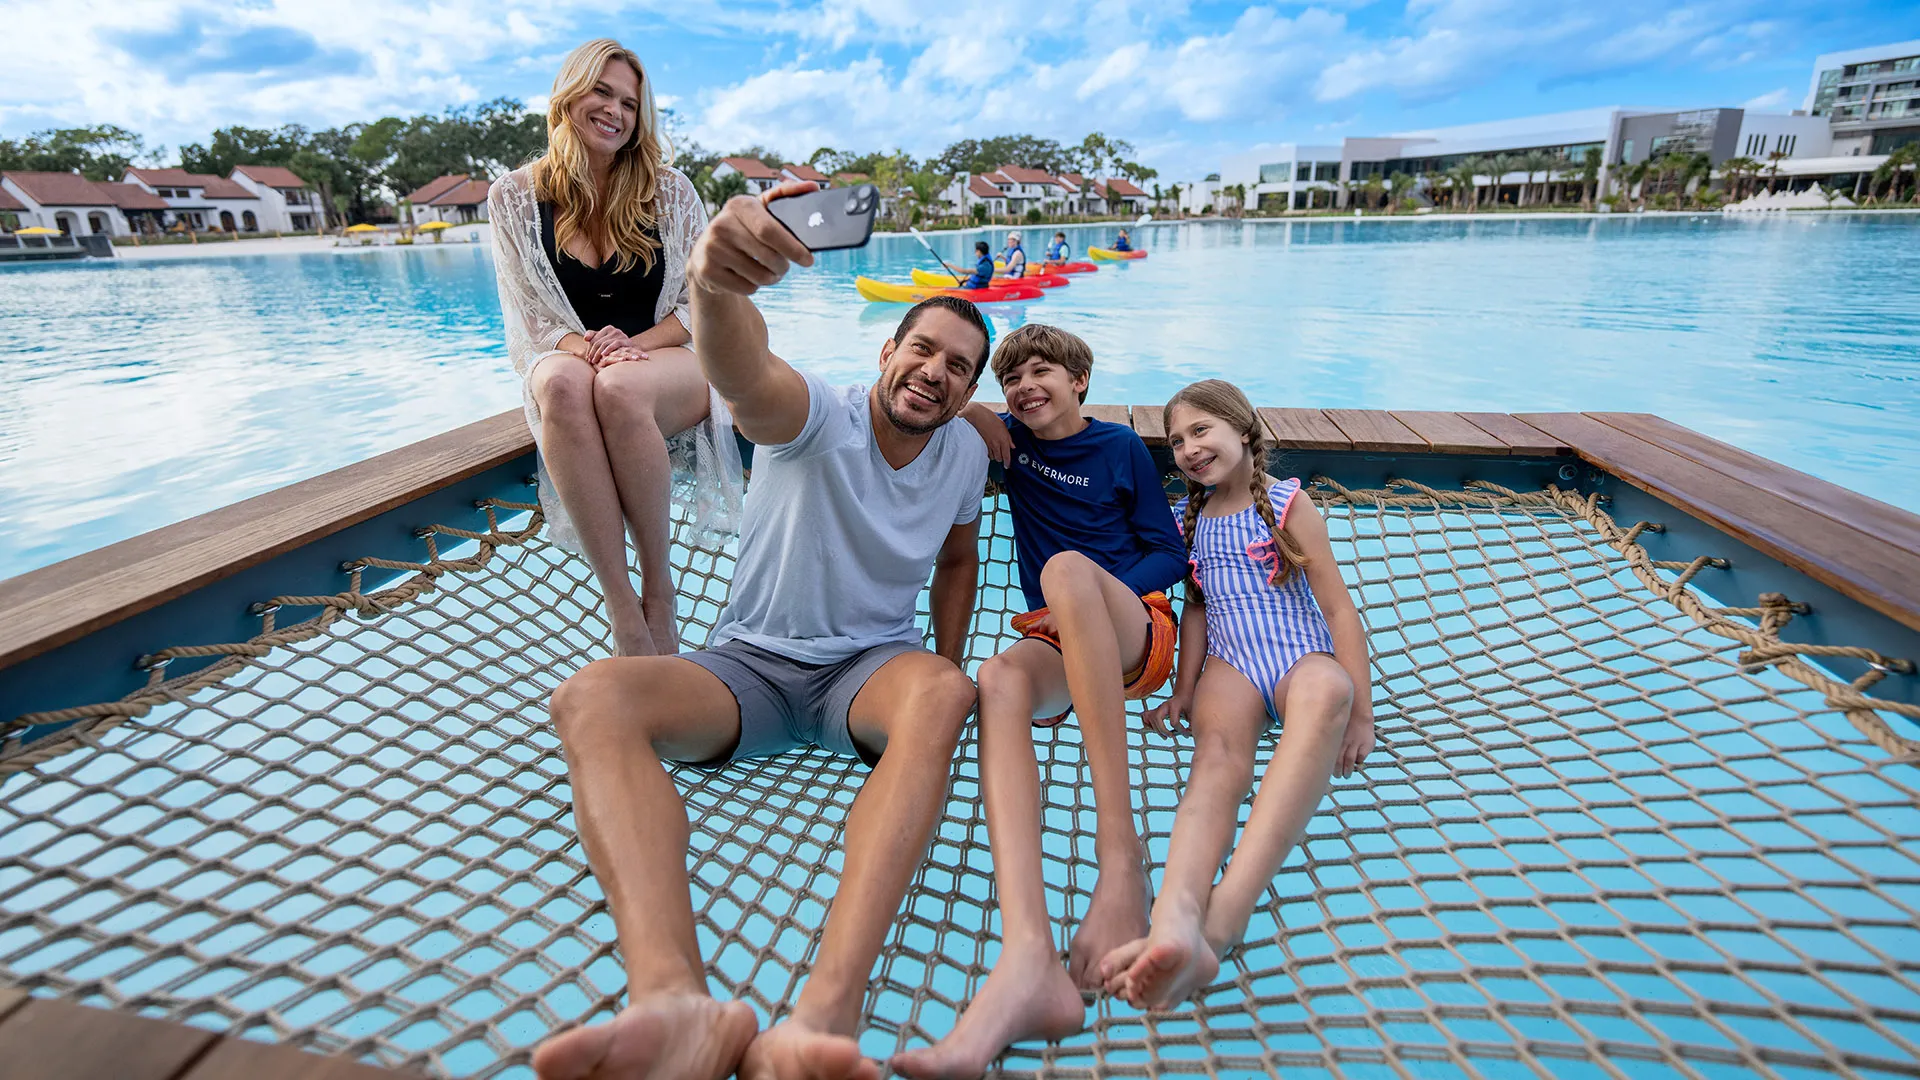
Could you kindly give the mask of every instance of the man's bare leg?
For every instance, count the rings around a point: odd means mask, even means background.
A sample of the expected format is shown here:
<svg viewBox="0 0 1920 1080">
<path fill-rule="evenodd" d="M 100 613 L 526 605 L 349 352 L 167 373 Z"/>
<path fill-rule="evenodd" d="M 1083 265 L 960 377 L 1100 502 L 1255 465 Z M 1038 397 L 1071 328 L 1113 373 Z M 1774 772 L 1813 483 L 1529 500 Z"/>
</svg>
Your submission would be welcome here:
<svg viewBox="0 0 1920 1080">
<path fill-rule="evenodd" d="M 670 571 L 670 515 L 671 469 L 665 440 L 705 420 L 710 406 L 708 386 L 695 356 L 688 349 L 676 347 L 651 350 L 648 359 L 615 363 L 600 370 L 594 380 L 594 399 L 622 508 L 638 552 L 642 586 L 641 607 L 654 652 L 669 655 L 678 651 L 677 590 Z"/>
<path fill-rule="evenodd" d="M 595 371 L 590 363 L 568 353 L 552 353 L 539 358 L 530 377 L 531 391 L 541 413 L 541 450 L 546 469 L 579 535 L 584 554 L 601 589 L 617 651 L 622 655 L 650 655 L 655 651 L 639 597 L 632 584 L 628 565 L 625 525 L 600 420 L 595 408 Z"/>
<path fill-rule="evenodd" d="M 1069 975 L 1083 988 L 1099 987 L 1098 963 L 1110 950 L 1147 933 L 1147 887 L 1143 846 L 1135 826 L 1127 766 L 1127 724 L 1122 676 L 1143 659 L 1150 622 L 1146 609 L 1134 591 L 1082 554 L 1065 552 L 1050 559 L 1042 571 L 1041 583 L 1061 644 L 1062 659 L 1094 788 L 1096 815 L 1096 859 L 1100 871 L 1086 915 L 1075 932 L 1069 951 Z"/>
<path fill-rule="evenodd" d="M 923 863 L 935 824 L 942 813 L 960 734 L 974 703 L 974 684 L 951 662 L 930 653 L 906 653 L 886 662 L 854 698 L 848 721 L 855 741 L 882 755 L 852 805 L 845 833 L 845 862 L 812 971 L 789 1016 L 753 1040 L 738 1068 L 741 1080 L 878 1080 L 878 1064 L 862 1057 L 854 1039 L 871 972 L 913 877 Z"/>
<path fill-rule="evenodd" d="M 898 1053 L 890 1063 L 899 1074 L 923 1080 L 977 1077 L 1011 1044 L 1038 1038 L 1056 1042 L 1083 1028 L 1086 1011 L 1078 989 L 1060 964 L 1047 911 L 1041 842 L 1041 794 L 1031 719 L 1058 714 L 1071 704 L 1061 654 L 1044 642 L 1030 639 L 1018 642 L 983 664 L 979 674 L 981 777 L 1001 922 L 1002 950 L 986 982 L 967 1005 L 952 1031 L 935 1045 Z"/>
<path fill-rule="evenodd" d="M 1232 837 L 1240 802 L 1250 785 L 1255 742 L 1265 722 L 1265 705 L 1246 678 L 1223 663 L 1224 679 L 1210 665 L 1197 688 L 1194 718 L 1198 747 L 1170 845 L 1164 892 L 1155 907 L 1152 931 L 1140 947 L 1119 950 L 1105 963 L 1109 989 L 1142 1008 L 1170 1008 L 1214 980 L 1224 954 L 1243 938 L 1252 910 L 1299 839 L 1328 788 L 1351 706 L 1352 681 L 1332 657 L 1313 653 L 1294 666 L 1276 687 L 1274 699 L 1285 726 L 1266 770 L 1244 834 L 1217 886 L 1211 882 Z"/>
<path fill-rule="evenodd" d="M 611 1022 L 555 1035 L 539 1047 L 532 1062 L 541 1080 L 712 1080 L 733 1074 L 759 1025 L 750 1007 L 741 1002 L 719 1003 L 710 997 L 697 944 L 686 867 L 688 832 L 685 807 L 661 759 L 704 760 L 727 753 L 739 738 L 739 708 L 719 678 L 692 662 L 668 656 L 598 660 L 564 683 L 555 694 L 550 712 L 566 752 L 576 823 L 590 863 L 613 916 L 628 979 L 629 1003 Z"/>
</svg>

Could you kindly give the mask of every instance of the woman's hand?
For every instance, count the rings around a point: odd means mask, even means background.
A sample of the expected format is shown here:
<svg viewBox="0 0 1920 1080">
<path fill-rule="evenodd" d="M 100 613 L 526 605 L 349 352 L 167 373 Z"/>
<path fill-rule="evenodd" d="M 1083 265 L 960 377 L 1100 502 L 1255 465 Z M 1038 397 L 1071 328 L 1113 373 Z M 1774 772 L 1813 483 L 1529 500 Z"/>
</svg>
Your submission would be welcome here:
<svg viewBox="0 0 1920 1080">
<path fill-rule="evenodd" d="M 1193 701 L 1193 694 L 1176 691 L 1162 704 L 1143 712 L 1143 720 L 1150 729 L 1162 735 L 1171 737 L 1177 734 L 1191 734 L 1192 728 L 1190 713 Z"/>
<path fill-rule="evenodd" d="M 629 346 L 617 349 L 607 354 L 600 360 L 593 364 L 598 371 L 619 363 L 633 361 L 642 361 L 650 359 L 649 353 L 636 347 Z"/>
<path fill-rule="evenodd" d="M 609 354 L 621 349 L 639 349 L 632 339 L 616 327 L 609 325 L 587 334 L 588 353 L 585 359 L 597 366 L 602 366 Z"/>
</svg>

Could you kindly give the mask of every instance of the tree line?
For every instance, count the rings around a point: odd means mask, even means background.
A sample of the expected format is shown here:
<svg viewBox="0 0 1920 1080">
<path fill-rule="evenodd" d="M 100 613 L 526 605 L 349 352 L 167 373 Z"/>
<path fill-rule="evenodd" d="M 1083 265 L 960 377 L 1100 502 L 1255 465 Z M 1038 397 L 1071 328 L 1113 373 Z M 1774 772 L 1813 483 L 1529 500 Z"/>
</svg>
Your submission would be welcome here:
<svg viewBox="0 0 1920 1080">
<path fill-rule="evenodd" d="M 409 118 L 393 117 L 317 130 L 293 123 L 269 129 L 234 125 L 214 130 L 206 141 L 183 144 L 174 152 L 147 143 L 138 133 L 113 125 L 41 130 L 17 140 L 0 139 L 0 169 L 75 172 L 94 180 L 120 180 L 129 167 L 162 167 L 175 163 L 188 172 L 227 176 L 237 164 L 283 165 L 316 187 L 339 224 L 365 221 L 439 175 L 461 173 L 496 177 L 532 159 L 546 148 L 545 117 L 512 98 L 503 98 Z M 925 160 L 903 152 L 818 148 L 804 162 L 826 174 L 860 173 L 888 192 L 901 192 L 903 204 L 930 205 L 956 174 L 983 173 L 1004 165 L 1061 172 L 1124 176 L 1145 187 L 1158 173 L 1136 161 L 1132 143 L 1094 131 L 1075 145 L 1023 133 L 957 141 Z M 738 174 L 715 179 L 713 172 L 723 157 L 751 157 L 778 168 L 792 160 L 756 144 L 726 155 L 708 150 L 684 134 L 682 117 L 672 109 L 662 110 L 664 131 L 677 150 L 676 162 L 709 201 L 716 204 L 746 189 Z"/>
</svg>

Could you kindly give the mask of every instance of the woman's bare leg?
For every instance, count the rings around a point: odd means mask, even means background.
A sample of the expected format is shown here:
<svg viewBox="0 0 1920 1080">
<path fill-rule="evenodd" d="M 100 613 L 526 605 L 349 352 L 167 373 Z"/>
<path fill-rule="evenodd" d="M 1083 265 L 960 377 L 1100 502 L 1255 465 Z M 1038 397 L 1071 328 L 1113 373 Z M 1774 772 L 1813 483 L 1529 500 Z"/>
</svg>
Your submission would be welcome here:
<svg viewBox="0 0 1920 1080">
<path fill-rule="evenodd" d="M 532 391 L 541 413 L 541 449 L 548 473 L 577 530 L 587 560 L 600 584 L 618 652 L 625 655 L 647 655 L 656 651 L 627 567 L 625 529 L 620 500 L 595 404 L 595 372 L 590 364 L 570 354 L 553 353 L 539 359 L 531 376 Z"/>
<path fill-rule="evenodd" d="M 651 350 L 648 359 L 622 362 L 600 369 L 593 383 L 594 400 L 621 505 L 638 550 L 643 597 L 640 604 L 654 651 L 668 655 L 678 651 L 677 592 L 670 570 L 670 518 L 671 470 L 665 441 L 705 419 L 709 410 L 708 387 L 694 354 L 683 347 Z"/>
</svg>

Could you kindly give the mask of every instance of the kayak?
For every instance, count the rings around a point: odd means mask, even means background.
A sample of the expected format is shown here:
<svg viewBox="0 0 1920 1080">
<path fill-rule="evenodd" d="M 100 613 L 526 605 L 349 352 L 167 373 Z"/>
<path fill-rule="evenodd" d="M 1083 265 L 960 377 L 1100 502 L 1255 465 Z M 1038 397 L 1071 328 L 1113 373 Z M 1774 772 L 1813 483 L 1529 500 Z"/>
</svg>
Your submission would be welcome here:
<svg viewBox="0 0 1920 1080">
<path fill-rule="evenodd" d="M 1043 297 L 1044 293 L 1040 288 L 1025 284 L 978 289 L 940 288 L 883 282 L 862 276 L 856 279 L 856 287 L 861 296 L 870 302 L 917 303 L 934 296 L 945 295 L 955 296 L 979 303 L 1031 300 Z"/>
<path fill-rule="evenodd" d="M 996 277 L 990 280 L 990 287 L 1010 287 L 1031 286 L 1045 289 L 1065 286 L 1070 283 L 1065 277 L 1055 274 L 1030 274 L 1024 278 L 1016 279 L 1004 277 Z M 911 273 L 916 285 L 955 287 L 952 275 L 923 268 L 914 268 Z"/>
<path fill-rule="evenodd" d="M 1096 272 L 1099 268 L 1090 262 L 1074 261 L 1070 262 L 1046 262 L 1028 263 L 1027 276 L 1043 274 L 1059 275 Z M 1004 270 L 1006 265 L 1003 260 L 996 260 L 995 269 Z"/>
<path fill-rule="evenodd" d="M 1123 252 L 1099 247 L 1088 247 L 1088 253 L 1092 259 L 1099 261 L 1114 261 L 1145 258 L 1148 253 L 1144 250 L 1137 249 Z"/>
</svg>

